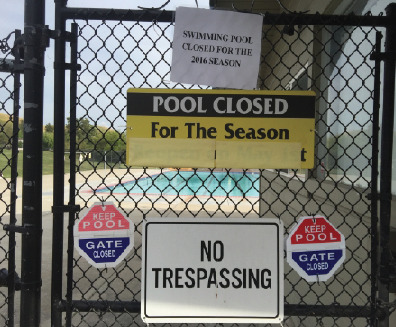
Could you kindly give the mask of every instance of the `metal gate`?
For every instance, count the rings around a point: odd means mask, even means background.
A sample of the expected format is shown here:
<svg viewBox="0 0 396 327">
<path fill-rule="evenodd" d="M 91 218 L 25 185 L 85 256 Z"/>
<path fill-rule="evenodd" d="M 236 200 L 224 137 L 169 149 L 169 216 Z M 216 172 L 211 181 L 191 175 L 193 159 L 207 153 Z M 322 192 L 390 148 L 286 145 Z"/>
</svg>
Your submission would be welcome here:
<svg viewBox="0 0 396 327">
<path fill-rule="evenodd" d="M 54 177 L 51 318 L 51 326 L 112 326 L 143 325 L 140 315 L 141 251 L 142 223 L 148 217 L 244 217 L 277 217 L 285 223 L 285 237 L 300 216 L 324 214 L 345 235 L 347 250 L 345 263 L 328 282 L 308 283 L 285 265 L 285 319 L 282 326 L 387 326 L 389 315 L 394 315 L 394 305 L 388 302 L 392 260 L 389 245 L 392 151 L 394 96 L 395 44 L 395 6 L 390 6 L 386 16 L 333 16 L 297 13 L 274 15 L 268 13 L 264 15 L 262 51 L 258 87 L 264 90 L 312 90 L 316 92 L 316 129 L 315 168 L 311 170 L 255 170 L 175 168 L 153 168 L 129 167 L 125 165 L 126 94 L 128 88 L 197 88 L 201 86 L 176 84 L 169 81 L 174 12 L 160 9 L 119 10 L 66 7 L 66 1 L 56 1 L 55 30 L 44 34 L 55 39 L 54 124 Z M 74 251 L 73 226 L 81 217 L 81 211 L 96 202 L 112 201 L 135 223 L 135 246 L 130 255 L 114 269 L 95 269 Z M 381 192 L 378 193 L 380 102 L 382 106 L 381 141 Z M 70 157 L 69 184 L 64 181 L 64 158 Z M 13 327 L 11 301 L 8 325 Z M 189 183 L 193 178 L 198 186 L 192 189 Z M 68 188 L 69 201 L 65 205 L 65 192 Z M 386 49 L 381 40 L 386 31 Z M 63 247 L 66 242 L 68 250 L 65 254 Z M 64 229 L 65 218 L 69 228 Z"/>
</svg>

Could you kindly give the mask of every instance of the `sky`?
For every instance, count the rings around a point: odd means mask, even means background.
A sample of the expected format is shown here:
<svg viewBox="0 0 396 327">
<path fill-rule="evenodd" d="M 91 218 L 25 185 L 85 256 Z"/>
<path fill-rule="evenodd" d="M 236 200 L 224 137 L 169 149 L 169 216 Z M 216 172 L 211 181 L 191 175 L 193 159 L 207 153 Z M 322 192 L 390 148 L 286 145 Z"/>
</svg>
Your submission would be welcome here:
<svg viewBox="0 0 396 327">
<path fill-rule="evenodd" d="M 11 32 L 16 29 L 21 29 L 23 34 L 24 18 L 24 0 L 0 0 L 7 3 L 6 7 L 3 5 L 0 12 L 0 39 L 4 38 Z M 138 6 L 154 8 L 162 6 L 168 0 L 114 0 L 110 1 L 106 0 L 68 0 L 68 7 L 107 8 L 134 9 L 138 9 Z M 45 54 L 45 65 L 46 69 L 45 80 L 44 109 L 44 118 L 43 125 L 49 123 L 53 124 L 53 81 L 54 41 L 50 40 L 50 45 Z M 108 119 L 103 118 L 103 110 L 94 113 L 95 109 L 89 106 L 90 115 L 89 117 L 91 121 L 97 121 L 99 125 L 109 127 L 112 120 L 117 119 L 116 124 L 125 124 L 121 118 L 116 118 L 118 112 L 113 114 L 109 112 Z M 55 6 L 53 0 L 46 0 L 46 23 L 50 29 L 54 29 L 54 16 Z M 196 7 L 196 0 L 171 0 L 164 8 L 168 10 L 175 10 L 177 6 Z M 209 8 L 209 0 L 197 0 L 199 8 Z M 69 104 L 67 95 L 66 97 L 66 117 L 68 117 L 67 109 Z M 87 114 L 83 110 L 76 116 Z M 86 74 L 81 77 L 87 76 L 88 79 L 93 76 Z M 93 94 L 99 95 L 98 91 L 93 90 Z M 156 31 L 152 29 L 151 33 L 155 36 Z M 21 105 L 23 102 L 23 91 L 21 97 Z M 23 111 L 22 109 L 19 116 L 23 117 Z M 171 28 L 166 33 L 170 36 Z M 70 82 L 66 77 L 66 83 Z M 101 98 L 107 98 L 103 94 Z M 69 76 L 67 71 L 66 76 Z M 101 88 L 102 93 L 104 88 Z M 118 125 L 112 127 L 118 127 Z"/>
</svg>

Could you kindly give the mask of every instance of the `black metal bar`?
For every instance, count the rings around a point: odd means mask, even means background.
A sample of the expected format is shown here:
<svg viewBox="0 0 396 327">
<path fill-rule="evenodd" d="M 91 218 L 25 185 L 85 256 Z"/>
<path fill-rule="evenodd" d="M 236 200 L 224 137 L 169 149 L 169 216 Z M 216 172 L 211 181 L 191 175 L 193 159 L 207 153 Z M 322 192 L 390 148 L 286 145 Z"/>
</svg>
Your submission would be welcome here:
<svg viewBox="0 0 396 327">
<path fill-rule="evenodd" d="M 74 213 L 80 210 L 80 206 L 78 205 L 72 205 L 74 206 L 68 205 L 64 205 L 62 206 L 53 206 L 52 209 L 52 213 L 69 213 L 73 212 Z"/>
<path fill-rule="evenodd" d="M 312 305 L 314 306 L 306 305 L 299 305 L 285 304 L 284 311 L 286 316 L 303 316 L 326 317 L 365 317 L 367 318 L 371 316 L 371 308 L 368 306 L 356 306 L 334 305 Z"/>
<path fill-rule="evenodd" d="M 393 144 L 394 108 L 395 86 L 395 61 L 387 60 L 384 64 L 383 104 L 381 139 L 381 156 L 380 179 L 380 193 L 383 195 L 391 194 L 392 188 L 392 164 Z M 378 294 L 379 300 L 383 302 L 389 302 L 390 246 L 389 247 L 390 235 L 391 200 L 381 199 L 380 204 L 380 258 Z M 391 53 L 396 51 L 396 30 L 394 26 L 386 29 L 385 52 Z M 396 21 L 396 4 L 390 4 L 386 9 L 386 16 Z M 389 326 L 389 312 L 387 312 L 387 317 L 379 322 L 379 326 L 385 327 Z"/>
<path fill-rule="evenodd" d="M 395 22 L 388 17 L 376 16 L 336 15 L 302 14 L 271 14 L 267 12 L 264 16 L 263 24 L 268 25 L 320 25 L 353 26 L 375 26 L 380 27 L 395 26 Z M 158 22 L 169 23 L 174 22 L 175 16 L 175 11 L 159 10 L 139 10 L 117 9 L 89 8 L 62 8 L 62 17 L 65 19 L 102 20 L 129 21 L 150 22 L 154 21 Z"/>
<path fill-rule="evenodd" d="M 371 308 L 368 306 L 354 306 L 332 305 L 301 305 L 285 304 L 284 309 L 285 316 L 307 316 L 330 317 L 371 317 Z M 141 313 L 141 302 L 113 301 L 91 301 L 77 300 L 72 302 L 72 308 L 73 312 L 89 312 L 93 310 L 101 312 L 118 312 Z M 64 300 L 60 308 L 64 312 L 66 309 L 67 305 Z M 380 312 L 380 316 L 384 313 Z"/>
<path fill-rule="evenodd" d="M 3 229 L 12 233 L 19 233 L 28 235 L 39 234 L 37 233 L 41 234 L 43 230 L 34 228 L 21 226 L 16 226 L 15 224 L 11 224 L 9 225 L 4 225 Z"/>
<path fill-rule="evenodd" d="M 14 88 L 13 97 L 14 101 L 13 124 L 12 150 L 11 167 L 10 192 L 10 226 L 15 226 L 16 222 L 16 205 L 17 195 L 16 195 L 18 171 L 17 172 L 18 162 L 18 138 L 19 132 L 20 86 L 20 72 L 14 72 Z M 15 249 L 16 245 L 15 236 L 15 232 L 10 231 L 8 237 L 9 237 L 8 266 L 8 326 L 13 327 L 15 320 L 15 289 L 16 291 L 15 282 L 16 271 L 15 260 Z M 19 51 L 16 51 L 15 56 L 15 63 L 20 65 L 20 58 Z M 21 36 L 21 30 L 15 30 L 15 41 Z"/>
<path fill-rule="evenodd" d="M 377 280 L 378 265 L 377 261 L 378 235 L 378 176 L 379 136 L 379 121 L 380 101 L 381 69 L 381 62 L 376 59 L 374 70 L 373 110 L 372 151 L 371 174 L 371 233 L 371 302 L 372 314 L 370 320 L 370 326 L 375 326 L 376 318 L 376 310 L 377 302 L 376 304 Z M 375 54 L 381 52 L 381 45 L 382 33 L 377 31 L 376 36 Z"/>
<path fill-rule="evenodd" d="M 23 179 L 22 214 L 22 226 L 35 229 L 42 229 L 42 164 L 43 110 L 44 76 L 44 57 L 45 49 L 42 45 L 41 33 L 45 23 L 45 0 L 25 0 L 24 33 L 24 57 L 25 63 L 34 63 L 34 65 L 25 65 L 24 78 L 24 124 Z M 21 284 L 33 286 L 21 288 L 21 298 L 20 327 L 40 326 L 41 304 L 41 287 L 37 283 L 41 278 L 42 244 L 42 236 L 40 232 L 36 234 L 22 234 Z"/>
<path fill-rule="evenodd" d="M 70 175 L 69 182 L 70 186 L 69 201 L 69 206 L 75 206 L 76 171 L 76 128 L 77 90 L 77 70 L 71 70 L 70 73 Z M 69 212 L 68 235 L 67 274 L 67 285 L 66 298 L 67 302 L 66 313 L 66 327 L 71 327 L 72 323 L 72 304 L 73 282 L 73 262 L 74 246 L 73 229 L 75 217 L 75 212 Z M 74 22 L 71 26 L 72 39 L 70 44 L 71 60 L 71 66 L 77 66 L 78 46 L 77 42 L 78 40 L 78 25 Z"/>
<path fill-rule="evenodd" d="M 64 19 L 103 20 L 130 21 L 149 22 L 153 22 L 153 21 L 166 23 L 173 22 L 175 13 L 174 11 L 156 10 L 133 10 L 113 9 L 91 8 L 62 8 L 62 16 Z"/>
<path fill-rule="evenodd" d="M 60 67 L 54 67 L 54 162 L 53 185 L 56 185 L 53 191 L 53 206 L 56 207 L 64 206 L 64 142 L 65 138 L 64 134 L 65 120 L 65 70 Z M 62 212 L 53 212 L 52 260 L 51 291 L 51 327 L 62 327 L 62 314 L 57 308 L 62 298 L 63 251 L 64 215 Z M 55 30 L 59 31 L 61 36 L 55 39 L 54 60 L 56 62 L 65 63 L 66 40 L 65 39 L 65 22 L 61 15 L 61 8 L 66 6 L 68 0 L 55 0 Z"/>
</svg>

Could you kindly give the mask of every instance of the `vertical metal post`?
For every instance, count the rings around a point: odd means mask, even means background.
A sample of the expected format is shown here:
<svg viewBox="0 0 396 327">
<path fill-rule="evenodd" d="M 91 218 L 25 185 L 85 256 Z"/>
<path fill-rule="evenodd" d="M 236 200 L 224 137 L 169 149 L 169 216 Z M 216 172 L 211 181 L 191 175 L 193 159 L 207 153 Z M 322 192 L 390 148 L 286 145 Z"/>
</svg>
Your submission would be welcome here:
<svg viewBox="0 0 396 327">
<path fill-rule="evenodd" d="M 72 67 L 70 73 L 70 177 L 69 182 L 70 184 L 69 203 L 70 207 L 75 205 L 76 172 L 76 119 L 77 97 L 77 55 L 78 47 L 77 49 L 78 26 L 75 22 L 71 26 L 71 32 L 72 38 L 70 43 L 71 59 L 71 63 Z M 73 273 L 73 261 L 74 247 L 73 230 L 75 215 L 75 211 L 69 213 L 68 234 L 68 244 L 67 267 L 67 287 L 66 298 L 67 302 L 66 311 L 66 327 L 71 327 L 72 307 L 71 309 L 72 301 Z"/>
<path fill-rule="evenodd" d="M 376 320 L 376 315 L 377 281 L 378 264 L 377 260 L 378 238 L 378 180 L 379 132 L 380 93 L 381 75 L 381 61 L 376 59 L 374 70 L 374 81 L 373 104 L 373 116 L 372 139 L 371 186 L 371 303 L 372 315 L 370 319 L 370 326 L 375 326 Z M 381 53 L 381 45 L 382 33 L 377 31 L 376 36 L 376 40 L 375 53 Z"/>
<path fill-rule="evenodd" d="M 53 203 L 54 207 L 60 207 L 64 205 L 64 145 L 65 137 L 64 133 L 65 123 L 65 48 L 65 20 L 63 19 L 61 10 L 66 6 L 68 0 L 55 0 L 55 29 L 61 33 L 61 37 L 55 39 L 54 62 L 54 164 L 53 185 L 56 185 L 53 191 Z M 51 290 L 51 326 L 56 327 L 62 326 L 62 313 L 59 307 L 62 299 L 63 250 L 64 216 L 62 212 L 57 211 L 53 213 L 52 261 Z"/>
<path fill-rule="evenodd" d="M 381 156 L 380 179 L 380 246 L 381 252 L 379 278 L 379 292 L 378 297 L 381 302 L 389 302 L 389 280 L 390 248 L 389 244 L 391 209 L 391 196 L 393 140 L 395 83 L 395 60 L 394 56 L 396 52 L 396 31 L 394 26 L 386 28 L 385 52 L 389 55 L 394 57 L 384 61 L 384 69 L 383 106 L 381 140 Z M 386 9 L 386 15 L 396 20 L 396 4 L 392 3 Z M 389 327 L 389 312 L 387 309 L 387 317 L 379 322 L 379 326 L 384 327 Z"/>
<path fill-rule="evenodd" d="M 22 222 L 23 227 L 32 231 L 22 235 L 21 293 L 20 327 L 40 326 L 41 292 L 42 226 L 42 158 L 43 114 L 44 70 L 44 63 L 45 43 L 43 46 L 42 32 L 45 22 L 45 0 L 25 0 L 24 31 L 24 128 L 23 174 Z"/>
<path fill-rule="evenodd" d="M 13 118 L 12 154 L 11 169 L 10 192 L 10 226 L 15 225 L 16 221 L 16 203 L 17 197 L 16 192 L 18 171 L 17 173 L 18 161 L 18 138 L 19 132 L 20 86 L 20 73 L 15 70 L 13 74 L 14 78 L 14 84 L 13 103 L 14 107 Z M 11 231 L 9 233 L 8 269 L 9 273 L 8 278 L 8 327 L 14 327 L 14 316 L 15 314 L 14 310 L 15 288 L 15 249 L 16 245 L 15 238 L 15 232 Z M 17 47 L 14 53 L 15 58 L 14 63 L 14 67 L 20 64 L 20 57 L 19 50 Z M 15 30 L 15 37 L 14 48 L 16 45 L 16 40 L 21 37 L 21 30 Z"/>
</svg>

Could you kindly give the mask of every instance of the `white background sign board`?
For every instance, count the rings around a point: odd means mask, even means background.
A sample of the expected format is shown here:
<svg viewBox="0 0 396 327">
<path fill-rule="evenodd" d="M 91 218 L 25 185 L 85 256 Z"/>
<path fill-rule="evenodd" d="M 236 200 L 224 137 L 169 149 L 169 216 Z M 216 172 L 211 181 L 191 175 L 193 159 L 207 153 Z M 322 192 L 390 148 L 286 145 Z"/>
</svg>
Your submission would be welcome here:
<svg viewBox="0 0 396 327">
<path fill-rule="evenodd" d="M 178 7 L 176 11 L 176 15 L 173 45 L 171 72 L 170 79 L 174 82 L 205 85 L 216 87 L 243 89 L 256 89 L 260 60 L 262 25 L 263 17 L 259 15 L 227 11 L 211 10 L 194 8 Z"/>
<path fill-rule="evenodd" d="M 277 219 L 190 219 L 151 218 L 145 223 L 143 233 L 142 310 L 142 319 L 147 323 L 167 322 L 184 323 L 190 322 L 227 323 L 279 323 L 283 318 L 283 224 Z"/>
</svg>

